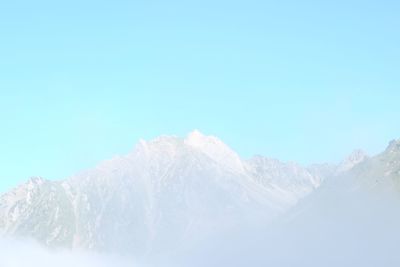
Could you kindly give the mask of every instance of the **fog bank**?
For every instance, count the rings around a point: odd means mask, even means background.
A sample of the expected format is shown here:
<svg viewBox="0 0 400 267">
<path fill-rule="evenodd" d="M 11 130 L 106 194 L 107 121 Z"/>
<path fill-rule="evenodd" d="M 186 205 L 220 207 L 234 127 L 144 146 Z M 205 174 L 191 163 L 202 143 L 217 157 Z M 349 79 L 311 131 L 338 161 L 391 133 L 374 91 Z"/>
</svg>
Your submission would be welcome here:
<svg viewBox="0 0 400 267">
<path fill-rule="evenodd" d="M 136 267 L 138 265 L 128 258 L 116 255 L 102 255 L 98 253 L 81 252 L 65 250 L 50 250 L 33 241 L 9 239 L 0 239 L 0 266 L 3 267 L 81 267 Z"/>
</svg>

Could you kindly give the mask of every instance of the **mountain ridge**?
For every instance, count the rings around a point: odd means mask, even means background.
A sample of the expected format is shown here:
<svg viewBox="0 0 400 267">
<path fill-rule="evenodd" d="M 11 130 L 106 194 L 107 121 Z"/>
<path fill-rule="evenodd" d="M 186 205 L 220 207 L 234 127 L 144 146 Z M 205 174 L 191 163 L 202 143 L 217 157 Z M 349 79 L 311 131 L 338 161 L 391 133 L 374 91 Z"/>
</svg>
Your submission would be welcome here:
<svg viewBox="0 0 400 267">
<path fill-rule="evenodd" d="M 34 238 L 47 246 L 125 252 L 127 248 L 138 255 L 158 252 L 200 239 L 224 228 L 236 227 L 240 224 L 246 224 L 255 217 L 267 222 L 284 213 L 320 187 L 325 180 L 348 172 L 369 159 L 363 152 L 357 151 L 341 164 L 337 165 L 322 164 L 305 167 L 293 162 L 285 162 L 260 156 L 245 160 L 216 137 L 203 135 L 198 131 L 194 131 L 185 138 L 163 136 L 150 141 L 141 140 L 129 154 L 104 161 L 95 167 L 61 181 L 51 181 L 36 177 L 0 197 L 0 233 L 7 236 L 21 236 Z"/>
</svg>

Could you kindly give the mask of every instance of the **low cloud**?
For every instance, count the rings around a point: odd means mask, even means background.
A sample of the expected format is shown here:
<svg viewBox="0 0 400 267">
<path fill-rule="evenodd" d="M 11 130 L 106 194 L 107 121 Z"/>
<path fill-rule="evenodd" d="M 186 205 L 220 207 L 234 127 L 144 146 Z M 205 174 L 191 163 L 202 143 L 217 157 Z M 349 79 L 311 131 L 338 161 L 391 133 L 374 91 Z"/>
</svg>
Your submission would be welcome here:
<svg viewBox="0 0 400 267">
<path fill-rule="evenodd" d="M 0 266 L 3 267 L 81 267 L 134 267 L 139 266 L 132 261 L 117 255 L 103 255 L 94 253 L 71 251 L 66 250 L 56 251 L 45 248 L 35 242 L 26 240 L 0 239 Z"/>
<path fill-rule="evenodd" d="M 301 204 L 285 217 L 278 220 L 272 225 L 267 226 L 259 225 L 246 229 L 242 229 L 234 233 L 218 237 L 202 246 L 188 252 L 182 257 L 183 261 L 178 264 L 182 266 L 198 267 L 203 266 L 222 266 L 239 267 L 244 266 L 257 267 L 261 266 L 286 267 L 339 267 L 352 267 L 356 266 L 365 267 L 395 267 L 400 266 L 400 255 L 398 251 L 400 236 L 400 203 L 398 195 L 370 194 L 363 192 L 333 192 L 326 192 Z"/>
<path fill-rule="evenodd" d="M 120 256 L 71 251 L 50 251 L 31 241 L 19 241 L 7 239 L 0 240 L 0 267 L 132 267 L 139 266 L 176 267 L 228 267 L 263 267 L 267 266 L 280 267 L 339 267 L 378 267 L 382 266 L 389 267 L 400 266 L 400 256 L 398 252 L 398 243 L 400 239 L 400 203 L 398 195 L 371 195 L 353 192 L 342 193 L 338 192 L 322 192 L 322 198 L 317 193 L 315 198 L 311 198 L 294 209 L 289 215 L 279 219 L 272 225 L 255 224 L 250 227 L 242 227 L 233 232 L 216 235 L 192 247 L 186 247 L 167 255 L 154 255 L 144 264 Z"/>
</svg>

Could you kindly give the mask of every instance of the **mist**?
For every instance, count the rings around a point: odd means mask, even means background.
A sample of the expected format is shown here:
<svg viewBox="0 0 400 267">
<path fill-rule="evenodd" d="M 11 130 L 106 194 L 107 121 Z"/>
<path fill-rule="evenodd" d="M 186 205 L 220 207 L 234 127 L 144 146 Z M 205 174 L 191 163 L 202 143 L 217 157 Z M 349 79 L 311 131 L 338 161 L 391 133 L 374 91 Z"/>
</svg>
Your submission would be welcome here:
<svg viewBox="0 0 400 267">
<path fill-rule="evenodd" d="M 400 256 L 398 252 L 398 246 L 400 239 L 400 203 L 399 196 L 394 192 L 383 194 L 378 194 L 365 191 L 343 191 L 328 187 L 320 190 L 315 195 L 305 200 L 282 217 L 277 219 L 271 224 L 265 225 L 255 222 L 232 233 L 222 235 L 206 242 L 196 248 L 186 252 L 178 266 L 276 266 L 280 267 L 301 266 L 326 266 L 330 267 L 345 266 L 361 266 L 365 267 L 384 266 L 400 266 Z"/>
<path fill-rule="evenodd" d="M 69 267 L 92 267 L 179 266 L 280 266 L 284 267 L 295 266 L 333 266 L 361 266 L 365 267 L 384 266 L 398 266 L 400 262 L 400 256 L 398 252 L 398 243 L 400 239 L 400 203 L 398 195 L 393 192 L 383 194 L 357 190 L 339 190 L 333 187 L 326 186 L 317 191 L 314 195 L 305 199 L 285 215 L 268 224 L 260 221 L 255 221 L 245 225 L 241 225 L 231 231 L 220 232 L 197 243 L 169 251 L 169 253 L 148 256 L 145 262 L 138 263 L 127 255 L 110 254 L 63 250 L 50 250 L 33 241 L 9 239 L 0 239 L 0 267 L 19 267 L 32 266 L 48 267 L 52 266 Z"/>
<path fill-rule="evenodd" d="M 63 267 L 115 267 L 133 267 L 140 266 L 131 259 L 119 255 L 105 254 L 83 251 L 59 250 L 49 249 L 32 240 L 22 239 L 16 239 L 2 238 L 0 241 L 0 266 L 3 267 L 52 267 L 56 266 Z"/>
</svg>

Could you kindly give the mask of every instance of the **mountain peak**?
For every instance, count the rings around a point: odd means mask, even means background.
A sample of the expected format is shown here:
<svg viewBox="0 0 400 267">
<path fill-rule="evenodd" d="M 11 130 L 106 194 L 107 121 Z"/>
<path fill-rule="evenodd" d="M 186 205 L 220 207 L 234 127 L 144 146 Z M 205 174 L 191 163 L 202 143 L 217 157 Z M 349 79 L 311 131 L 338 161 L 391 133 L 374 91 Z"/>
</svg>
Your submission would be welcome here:
<svg viewBox="0 0 400 267">
<path fill-rule="evenodd" d="M 202 133 L 198 130 L 196 129 L 189 133 L 185 139 L 185 141 L 184 139 L 185 144 L 198 148 L 207 145 L 222 146 L 226 146 L 221 140 L 214 136 L 208 136 Z"/>
<path fill-rule="evenodd" d="M 395 140 L 395 139 L 390 141 L 388 147 L 386 148 L 386 152 L 392 152 L 390 153 L 396 152 L 400 152 L 400 139 Z"/>
<path fill-rule="evenodd" d="M 352 161 L 358 161 L 362 160 L 366 157 L 368 156 L 366 152 L 361 149 L 357 149 L 353 151 L 347 158 L 347 160 Z"/>
<path fill-rule="evenodd" d="M 38 185 L 40 185 L 46 182 L 47 180 L 42 177 L 36 176 L 34 177 L 30 177 L 30 179 L 28 181 L 29 184 Z"/>
<path fill-rule="evenodd" d="M 175 136 L 163 135 L 149 141 L 141 139 L 139 141 L 135 148 L 131 154 L 131 156 L 137 155 L 149 157 L 156 155 L 162 156 L 169 155 L 175 155 L 183 147 L 183 143 L 182 139 Z"/>
<path fill-rule="evenodd" d="M 360 149 L 356 149 L 344 160 L 341 162 L 338 168 L 338 171 L 341 172 L 347 171 L 351 169 L 363 161 L 368 157 L 367 153 Z"/>
<path fill-rule="evenodd" d="M 226 147 L 226 145 L 220 140 L 217 137 L 213 136 L 208 136 L 202 133 L 198 130 L 195 130 L 190 133 L 187 136 L 184 140 L 185 144 L 196 148 L 200 148 L 206 146 L 222 146 Z"/>
<path fill-rule="evenodd" d="M 195 149 L 200 151 L 205 154 L 210 158 L 226 167 L 232 168 L 236 171 L 240 171 L 244 169 L 243 168 L 241 160 L 238 154 L 234 151 L 227 145 L 221 141 L 221 140 L 214 136 L 208 135 L 210 136 L 205 135 L 198 130 L 195 130 L 190 133 L 187 136 L 184 140 L 185 144 Z"/>
<path fill-rule="evenodd" d="M 187 138 L 198 138 L 207 137 L 204 134 L 197 129 L 195 129 L 187 135 Z"/>
</svg>

